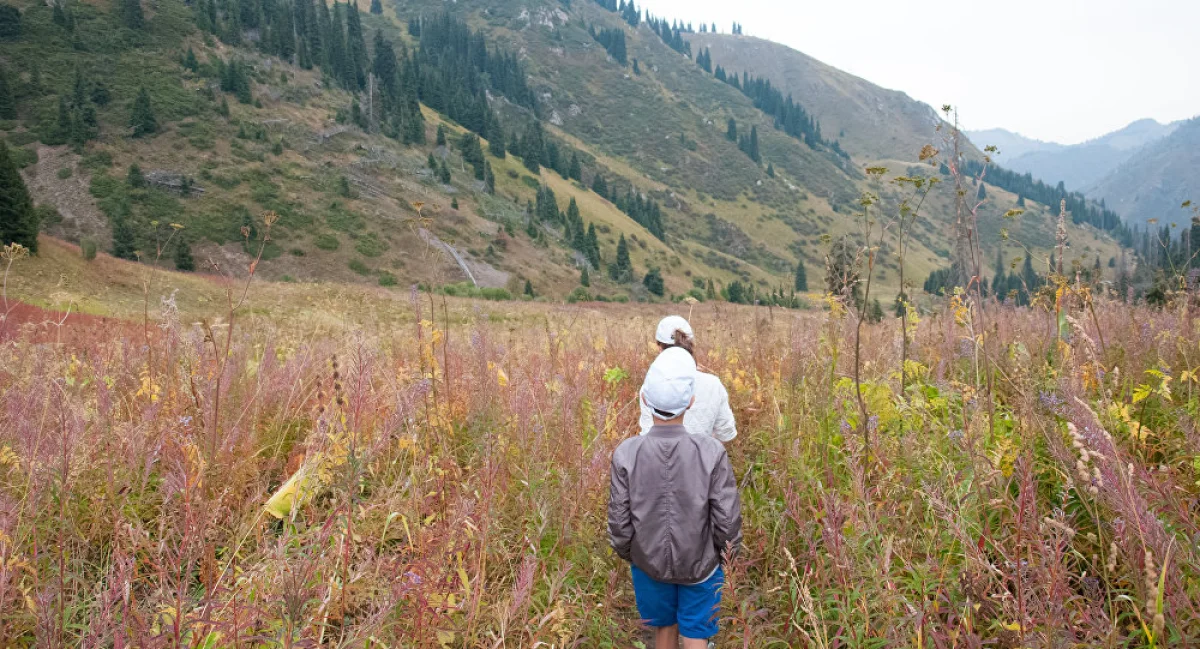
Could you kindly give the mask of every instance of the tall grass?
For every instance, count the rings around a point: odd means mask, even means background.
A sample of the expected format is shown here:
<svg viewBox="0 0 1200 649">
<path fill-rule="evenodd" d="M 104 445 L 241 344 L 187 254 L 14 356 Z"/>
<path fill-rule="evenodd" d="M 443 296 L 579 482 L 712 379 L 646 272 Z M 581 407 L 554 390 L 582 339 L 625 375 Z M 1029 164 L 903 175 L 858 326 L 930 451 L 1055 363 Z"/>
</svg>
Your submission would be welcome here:
<svg viewBox="0 0 1200 649">
<path fill-rule="evenodd" d="M 0 347 L 0 646 L 227 647 L 629 647 L 642 640 L 625 566 L 608 551 L 604 522 L 610 451 L 636 429 L 636 388 L 652 356 L 647 313 L 634 320 L 630 306 L 603 310 L 540 306 L 537 318 L 515 321 L 485 311 L 500 305 L 463 302 L 441 308 L 414 291 L 407 324 L 386 320 L 339 337 L 310 333 L 302 323 L 246 318 L 189 324 L 166 301 L 148 335 L 138 323 L 69 336 L 70 319 L 47 330 L 19 324 Z M 852 362 L 859 319 L 842 311 L 795 314 L 723 305 L 696 307 L 700 363 L 726 382 L 742 434 L 729 447 L 743 491 L 747 548 L 729 569 L 721 647 L 1116 647 L 1193 646 L 1200 641 L 1200 569 L 1197 555 L 1200 455 L 1197 334 L 1180 315 L 1096 299 L 1095 317 L 1068 303 L 1070 330 L 1061 336 L 1052 310 L 991 306 L 983 344 L 961 300 L 915 324 L 906 347 L 896 323 L 860 326 L 861 406 Z M 977 348 L 994 374 L 995 414 L 977 389 Z M 866 407 L 871 444 L 867 460 L 857 417 Z M 285 482 L 295 489 L 264 506 Z"/>
</svg>

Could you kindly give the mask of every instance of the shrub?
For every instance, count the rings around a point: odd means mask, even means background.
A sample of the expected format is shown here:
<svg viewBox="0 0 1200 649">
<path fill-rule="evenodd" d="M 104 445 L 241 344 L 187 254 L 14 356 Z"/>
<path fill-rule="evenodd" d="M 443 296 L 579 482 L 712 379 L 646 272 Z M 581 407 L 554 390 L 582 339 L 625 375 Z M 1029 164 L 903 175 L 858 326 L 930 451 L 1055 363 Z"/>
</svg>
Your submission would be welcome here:
<svg viewBox="0 0 1200 649">
<path fill-rule="evenodd" d="M 349 268 L 356 273 L 363 276 L 370 274 L 370 269 L 360 260 L 356 259 L 349 262 Z"/>
<path fill-rule="evenodd" d="M 340 241 L 336 236 L 327 233 L 323 233 L 314 238 L 314 245 L 319 249 L 327 251 L 336 251 L 340 246 Z"/>
<path fill-rule="evenodd" d="M 379 285 L 385 287 L 393 287 L 398 285 L 398 280 L 394 275 L 386 271 L 382 271 L 379 276 Z"/>
<path fill-rule="evenodd" d="M 91 261 L 95 259 L 97 252 L 97 243 L 92 239 L 88 238 L 84 238 L 80 245 L 82 257 L 87 261 Z"/>
<path fill-rule="evenodd" d="M 97 150 L 85 154 L 80 162 L 80 166 L 94 172 L 112 167 L 113 163 L 112 155 L 108 151 Z"/>
<path fill-rule="evenodd" d="M 360 237 L 355 246 L 356 251 L 364 256 L 372 258 L 376 258 L 382 255 L 388 248 L 387 244 L 383 241 L 374 233 L 369 233 Z"/>
<path fill-rule="evenodd" d="M 65 180 L 70 178 L 73 174 L 73 170 L 69 167 L 62 167 L 57 172 L 57 177 L 61 180 Z"/>
</svg>

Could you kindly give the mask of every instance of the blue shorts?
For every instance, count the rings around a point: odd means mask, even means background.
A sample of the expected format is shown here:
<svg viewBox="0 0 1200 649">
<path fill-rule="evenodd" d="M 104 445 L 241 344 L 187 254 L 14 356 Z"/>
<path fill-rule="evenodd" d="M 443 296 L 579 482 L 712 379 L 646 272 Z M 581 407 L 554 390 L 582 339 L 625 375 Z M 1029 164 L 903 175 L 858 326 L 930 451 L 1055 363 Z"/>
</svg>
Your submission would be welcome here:
<svg viewBox="0 0 1200 649">
<path fill-rule="evenodd" d="M 637 608 L 641 619 L 650 627 L 669 627 L 678 624 L 680 636 L 691 639 L 709 639 L 718 633 L 718 615 L 724 576 L 722 568 L 718 567 L 715 573 L 704 582 L 693 585 L 676 585 L 655 581 L 634 565 L 631 569 Z"/>
</svg>

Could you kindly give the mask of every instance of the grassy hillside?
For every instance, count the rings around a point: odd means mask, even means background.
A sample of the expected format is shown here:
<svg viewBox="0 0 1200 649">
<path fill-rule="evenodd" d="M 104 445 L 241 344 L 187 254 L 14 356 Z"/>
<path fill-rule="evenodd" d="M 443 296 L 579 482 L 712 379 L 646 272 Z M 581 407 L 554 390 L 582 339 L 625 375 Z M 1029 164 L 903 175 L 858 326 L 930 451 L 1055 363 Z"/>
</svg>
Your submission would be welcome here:
<svg viewBox="0 0 1200 649">
<path fill-rule="evenodd" d="M 828 65 L 784 45 L 749 36 L 712 33 L 688 34 L 694 52 L 707 47 L 715 63 L 734 73 L 745 71 L 768 78 L 785 93 L 790 93 L 819 120 L 826 137 L 838 138 L 844 148 L 856 157 L 914 160 L 924 144 L 940 144 L 941 137 L 935 130 L 942 120 L 933 108 L 899 91 L 886 89 Z"/>
<path fill-rule="evenodd" d="M 175 0 L 146 7 L 146 29 L 126 29 L 109 3 L 72 5 L 73 30 L 55 22 L 50 6 L 22 4 L 23 34 L 0 45 L 0 59 L 16 100 L 17 118 L 1 123 L 37 202 L 58 209 L 45 225 L 48 233 L 111 250 L 117 223 L 131 226 L 140 258 L 151 259 L 176 223 L 183 227 L 162 254 L 169 265 L 175 244 L 187 241 L 201 270 L 242 273 L 261 249 L 260 277 L 281 281 L 338 281 L 404 287 L 415 281 L 438 285 L 468 280 L 519 294 L 528 280 L 537 295 L 562 298 L 578 286 L 581 259 L 560 225 L 538 222 L 528 210 L 542 185 L 554 191 L 561 212 L 574 197 L 584 223 L 595 225 L 604 266 L 614 262 L 620 236 L 629 242 L 633 282 L 612 282 L 602 268 L 591 268 L 593 296 L 647 298 L 640 279 L 651 268 L 662 269 L 668 297 L 713 283 L 719 288 L 736 280 L 762 290 L 789 286 L 798 259 L 807 265 L 811 288 L 819 289 L 829 237 L 856 231 L 857 196 L 872 187 L 859 166 L 875 160 L 912 160 L 934 135 L 913 102 L 811 61 L 827 84 L 845 89 L 810 107 L 830 137 L 844 129 L 843 142 L 891 141 L 881 154 L 848 160 L 783 133 L 751 100 L 666 45 L 645 23 L 635 29 L 594 3 L 460 1 L 452 14 L 483 33 L 490 47 L 517 53 L 536 103 L 527 106 L 494 92 L 489 101 L 511 143 L 529 133 L 536 119 L 564 156 L 579 156 L 583 173 L 574 181 L 546 167 L 532 173 L 517 156 L 496 157 L 481 143 L 495 178 L 494 195 L 475 177 L 458 141 L 468 131 L 443 114 L 422 106 L 424 144 L 406 145 L 364 116 L 379 98 L 364 91 L 350 92 L 318 67 L 308 70 L 251 47 L 253 31 L 235 48 L 195 27 L 194 10 Z M 918 285 L 929 272 L 946 264 L 952 195 L 944 184 L 927 203 L 907 272 Z M 421 47 L 406 24 L 444 11 L 443 3 L 425 0 L 387 5 L 382 15 L 360 14 L 371 58 L 376 31 L 406 53 Z M 665 236 L 660 240 L 592 187 L 598 175 L 623 196 L 633 191 L 662 206 Z M 81 143 L 64 136 L 60 106 L 82 92 L 95 98 L 96 126 Z M 1000 217 L 1016 198 L 996 191 L 985 207 L 984 244 L 989 256 L 999 241 Z M 160 127 L 147 137 L 134 137 L 129 126 L 134 98 L 145 87 Z M 1031 209 L 1022 224 L 1006 226 L 1044 252 L 1052 224 L 1043 211 Z M 629 63 L 621 65 L 589 34 L 589 28 L 624 31 Z M 743 135 L 755 128 L 762 162 L 754 161 L 725 135 L 728 119 L 735 119 Z M 248 96 L 224 91 L 221 71 L 236 61 L 249 74 Z M 866 120 L 864 108 L 881 91 L 895 109 Z M 1111 244 L 1079 228 L 1074 239 L 1111 257 Z M 880 280 L 885 290 L 897 291 L 897 260 L 887 259 Z M 426 164 L 431 157 L 452 172 L 448 184 Z M 131 186 L 129 170 L 136 164 L 150 183 Z M 894 175 L 918 169 L 905 162 L 884 162 Z M 854 119 L 839 126 L 832 107 L 840 103 Z M 269 211 L 279 216 L 268 241 L 263 215 Z M 448 134 L 448 146 L 436 144 L 439 127 Z"/>
</svg>

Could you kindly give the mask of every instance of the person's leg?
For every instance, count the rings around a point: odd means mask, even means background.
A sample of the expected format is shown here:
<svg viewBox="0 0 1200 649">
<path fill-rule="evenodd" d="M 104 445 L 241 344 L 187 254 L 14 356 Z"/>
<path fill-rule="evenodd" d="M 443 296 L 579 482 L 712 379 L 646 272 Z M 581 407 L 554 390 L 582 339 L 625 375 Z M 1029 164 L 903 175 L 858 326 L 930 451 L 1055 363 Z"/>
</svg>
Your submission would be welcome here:
<svg viewBox="0 0 1200 649">
<path fill-rule="evenodd" d="M 661 627 L 655 628 L 655 649 L 678 649 L 679 643 L 679 634 L 677 625 L 666 627 Z M 685 647 L 687 646 L 685 640 Z"/>
<path fill-rule="evenodd" d="M 642 622 L 653 630 L 655 637 L 655 644 L 657 648 L 677 649 L 678 641 L 678 621 L 677 617 L 678 597 L 678 586 L 655 581 L 637 567 L 632 565 L 631 572 L 637 609 Z"/>
<path fill-rule="evenodd" d="M 683 639 L 684 649 L 707 649 L 708 639 L 718 634 L 718 620 L 722 588 L 724 583 L 724 572 L 719 567 L 710 578 L 701 584 L 679 587 L 677 620 L 679 624 L 679 634 Z"/>
</svg>

